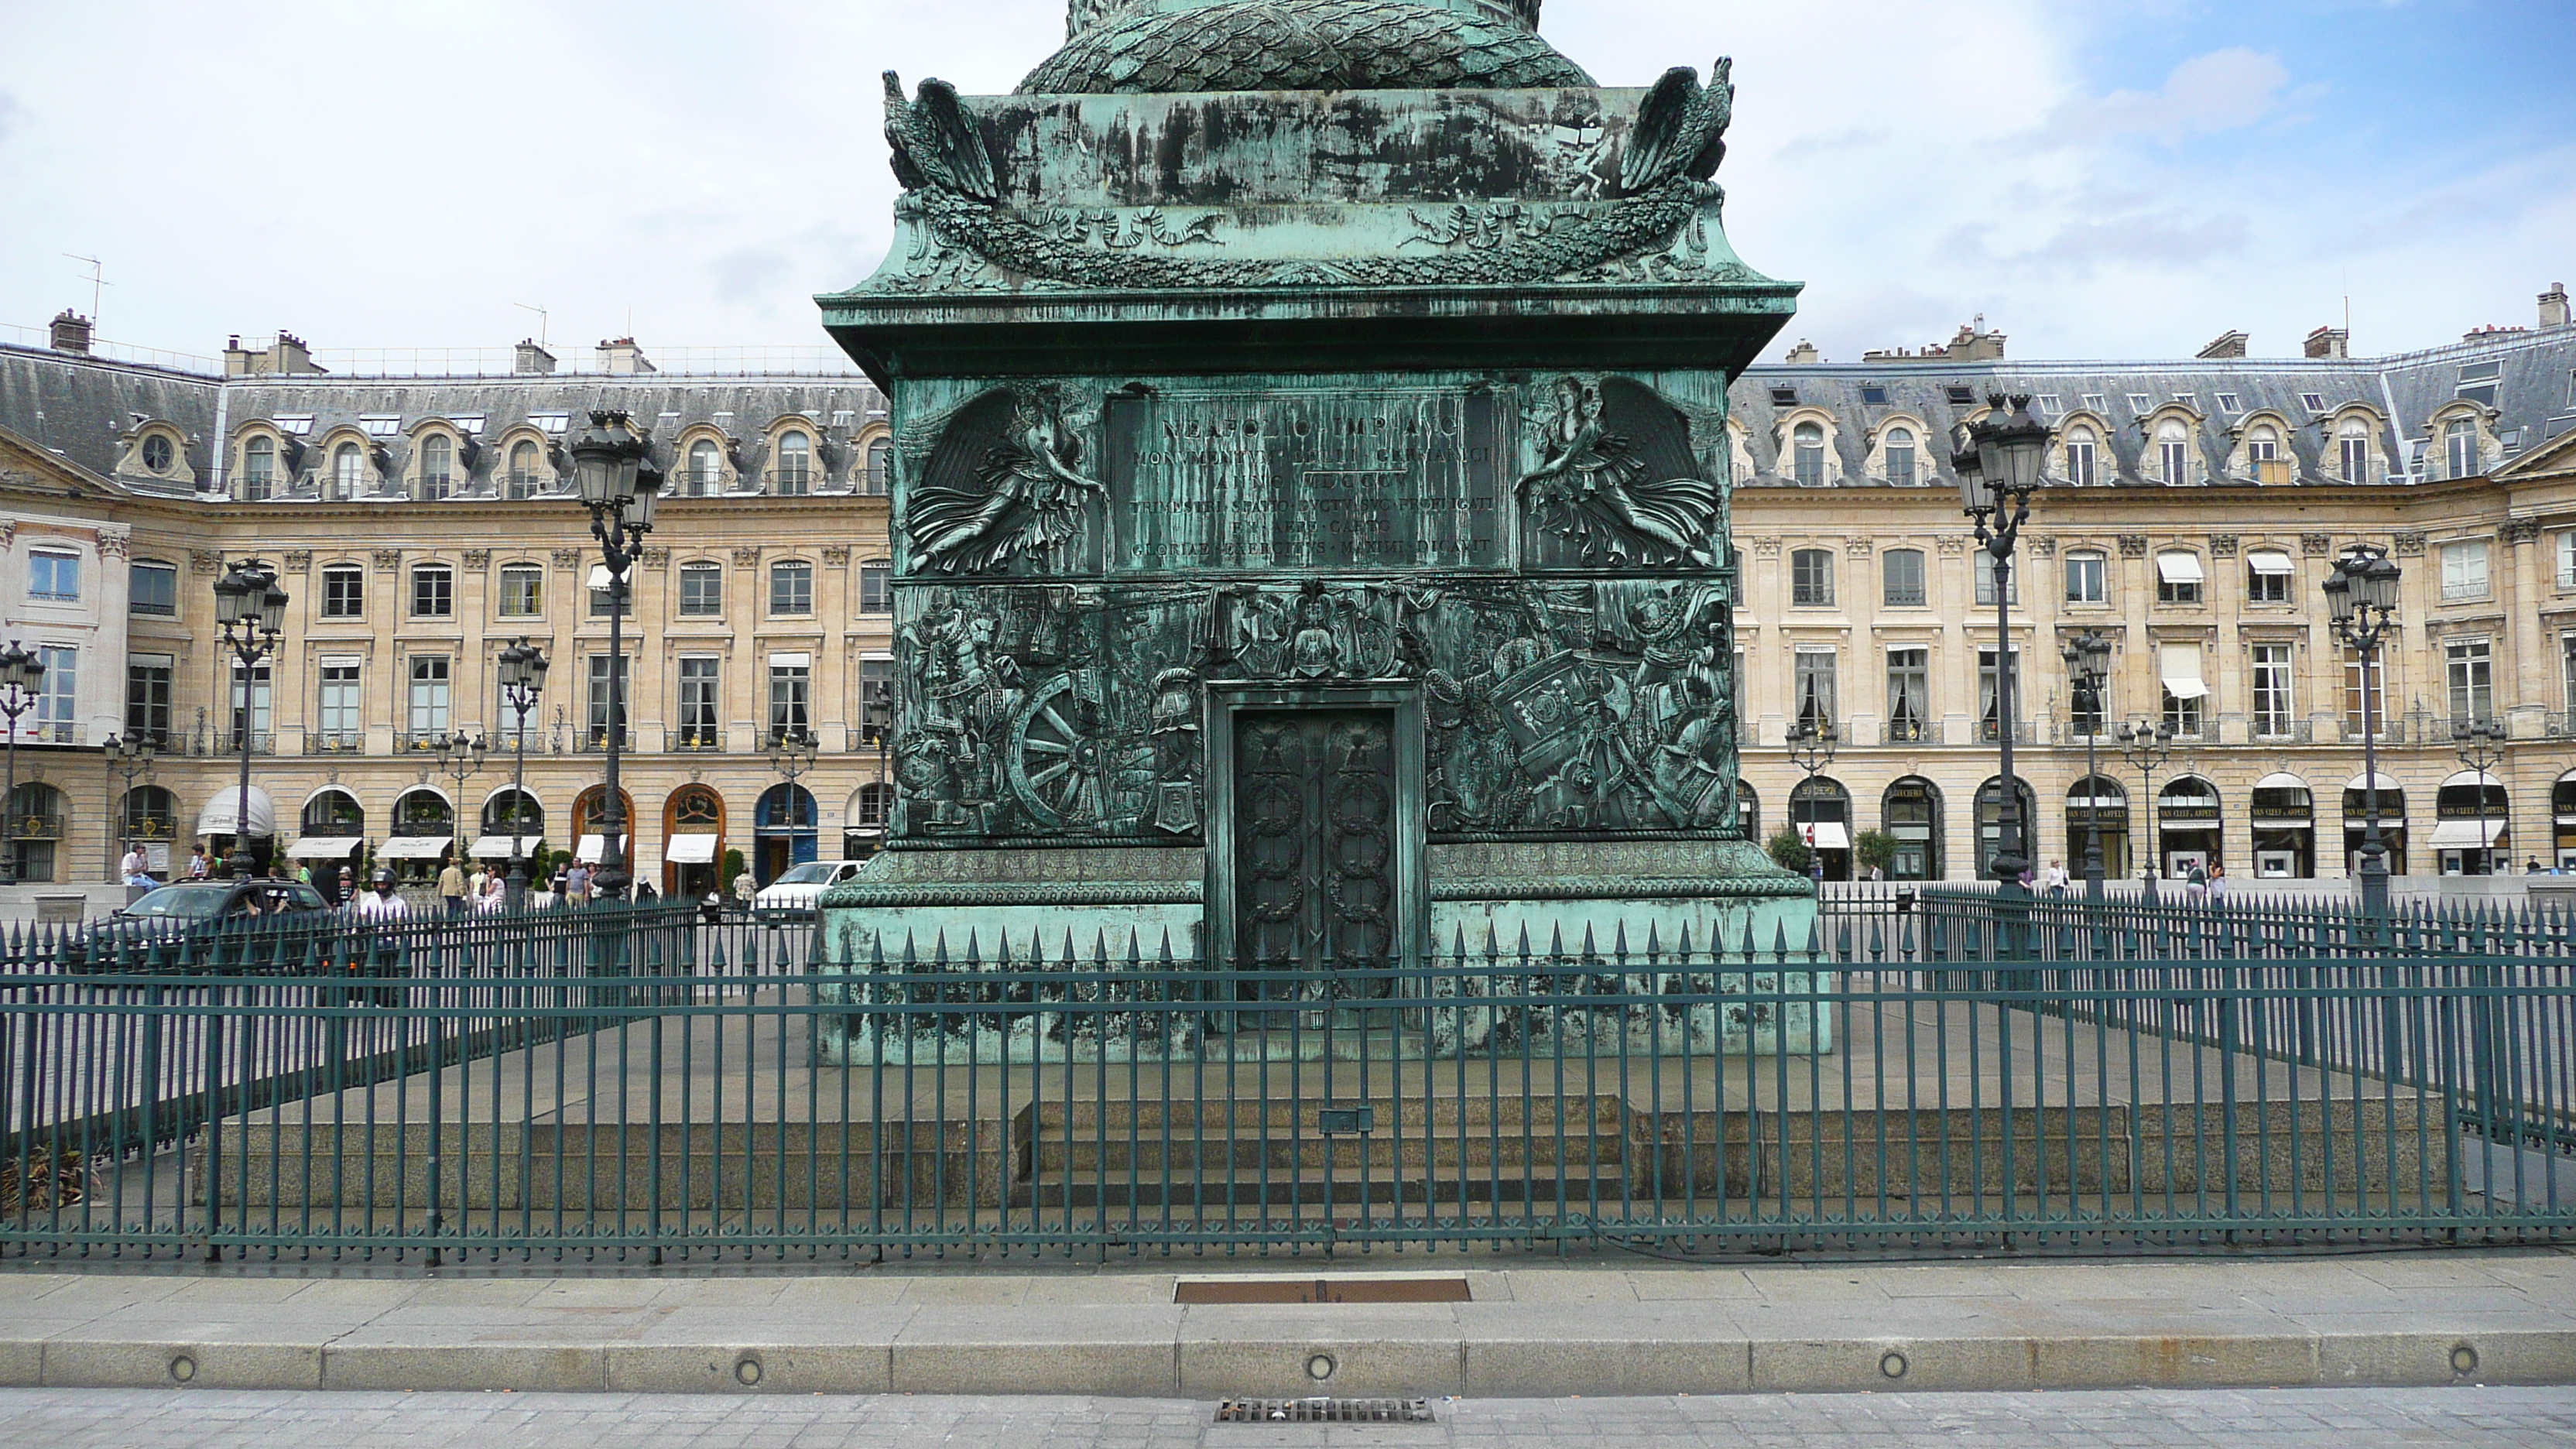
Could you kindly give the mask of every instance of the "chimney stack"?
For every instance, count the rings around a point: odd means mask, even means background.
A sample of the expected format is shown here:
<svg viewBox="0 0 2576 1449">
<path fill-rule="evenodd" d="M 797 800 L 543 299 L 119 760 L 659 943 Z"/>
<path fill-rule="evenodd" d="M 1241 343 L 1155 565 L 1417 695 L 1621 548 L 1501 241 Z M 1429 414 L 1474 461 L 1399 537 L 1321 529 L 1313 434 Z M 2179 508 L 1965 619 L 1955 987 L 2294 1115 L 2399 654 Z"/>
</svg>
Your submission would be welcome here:
<svg viewBox="0 0 2576 1449">
<path fill-rule="evenodd" d="M 2248 356 L 2249 335 L 2243 331 L 2230 329 L 2205 346 L 2195 355 L 2201 359 L 2242 359 Z"/>
<path fill-rule="evenodd" d="M 1821 363 L 1822 359 L 1819 351 L 1811 341 L 1803 339 L 1790 349 L 1784 358 L 1784 362 L 1789 365 L 1804 365 Z"/>
<path fill-rule="evenodd" d="M 2348 331 L 2341 328 L 2321 327 L 2311 332 L 2305 340 L 2304 357 L 2311 359 L 2342 359 L 2348 357 Z"/>
<path fill-rule="evenodd" d="M 91 350 L 92 321 L 67 308 L 51 320 L 51 346 L 55 351 L 86 356 Z M 2560 297 L 2562 314 L 2564 310 L 2564 295 Z"/>
<path fill-rule="evenodd" d="M 523 375 L 550 375 L 555 371 L 556 359 L 547 349 L 532 339 L 523 339 L 515 348 L 514 374 Z"/>
<path fill-rule="evenodd" d="M 2571 319 L 2570 304 L 2565 282 L 2554 282 L 2549 290 L 2538 295 L 2538 324 L 2543 329 L 2569 326 Z"/>
<path fill-rule="evenodd" d="M 600 371 L 614 375 L 650 374 L 657 370 L 644 356 L 632 336 L 609 340 L 603 339 L 597 346 L 597 358 Z"/>
</svg>

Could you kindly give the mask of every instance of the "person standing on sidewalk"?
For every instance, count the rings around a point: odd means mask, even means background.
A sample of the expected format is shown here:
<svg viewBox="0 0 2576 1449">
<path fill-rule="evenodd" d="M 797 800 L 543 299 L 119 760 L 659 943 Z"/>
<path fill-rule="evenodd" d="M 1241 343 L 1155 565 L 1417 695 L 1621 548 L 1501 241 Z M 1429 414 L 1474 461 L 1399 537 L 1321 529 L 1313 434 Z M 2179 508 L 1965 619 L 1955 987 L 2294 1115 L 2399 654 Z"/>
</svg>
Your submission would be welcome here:
<svg viewBox="0 0 2576 1449">
<path fill-rule="evenodd" d="M 438 875 L 437 888 L 446 915 L 452 917 L 464 915 L 466 909 L 467 879 L 459 863 L 451 856 Z"/>
<path fill-rule="evenodd" d="M 750 913 L 755 900 L 757 887 L 752 871 L 747 866 L 735 876 L 732 886 L 737 909 L 746 916 Z"/>
</svg>

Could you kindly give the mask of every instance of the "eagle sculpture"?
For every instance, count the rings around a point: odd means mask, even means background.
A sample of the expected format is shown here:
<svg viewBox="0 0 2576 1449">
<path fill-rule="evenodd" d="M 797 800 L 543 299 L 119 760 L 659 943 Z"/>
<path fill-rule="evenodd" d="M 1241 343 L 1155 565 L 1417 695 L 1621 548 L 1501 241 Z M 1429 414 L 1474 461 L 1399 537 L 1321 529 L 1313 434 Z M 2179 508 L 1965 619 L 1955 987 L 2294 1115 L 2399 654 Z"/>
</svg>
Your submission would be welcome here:
<svg viewBox="0 0 2576 1449">
<path fill-rule="evenodd" d="M 989 151 L 952 85 L 934 78 L 922 81 L 915 101 L 905 101 L 897 72 L 884 71 L 886 133 L 891 149 L 891 168 L 907 191 L 929 188 L 957 193 L 989 204 L 999 201 L 1000 190 Z"/>
<path fill-rule="evenodd" d="M 1720 57 L 1712 67 L 1711 84 L 1703 90 L 1692 67 L 1673 67 L 1656 83 L 1641 104 L 1620 164 L 1620 189 L 1623 194 L 1641 194 L 1679 176 L 1707 183 L 1713 176 L 1725 153 L 1724 134 L 1730 122 L 1733 94 L 1730 57 Z"/>
</svg>

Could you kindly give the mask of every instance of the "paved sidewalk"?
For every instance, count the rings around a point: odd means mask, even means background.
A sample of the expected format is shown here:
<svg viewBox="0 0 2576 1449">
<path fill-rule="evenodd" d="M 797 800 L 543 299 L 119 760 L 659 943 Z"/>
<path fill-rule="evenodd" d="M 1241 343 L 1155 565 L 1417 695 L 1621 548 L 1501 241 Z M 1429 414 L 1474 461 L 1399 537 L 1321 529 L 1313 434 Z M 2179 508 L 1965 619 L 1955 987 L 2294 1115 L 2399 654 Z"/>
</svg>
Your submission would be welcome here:
<svg viewBox="0 0 2576 1449">
<path fill-rule="evenodd" d="M 2560 1388 L 2156 1390 L 1999 1394 L 1886 1393 L 1870 1395 L 1436 1401 L 1433 1423 L 1392 1426 L 1215 1425 L 1207 1402 L 1126 1399 L 855 1396 L 542 1395 L 0 1390 L 0 1446 L 138 1449 L 746 1449 L 909 1449 L 928 1444 L 1000 1449 L 1322 1449 L 1332 1446 L 1451 1446 L 1472 1449 L 1807 1449 L 1823 1445 L 1942 1446 L 1946 1449 L 2092 1449 L 2111 1444 L 2172 1449 L 2398 1449 L 2429 1444 L 2476 1449 L 2555 1449 L 2576 1440 L 2576 1393 L 2561 1389 Z"/>
<path fill-rule="evenodd" d="M 0 1386 L 768 1393 L 1080 1394 L 1142 1398 L 1407 1393 L 1513 1397 L 2314 1385 L 2576 1384 L 2576 1250 L 2539 1250 L 2282 1258 L 1721 1266 L 1637 1262 L 1489 1268 L 1490 1257 L 1342 1261 L 1207 1262 L 1208 1274 L 1137 1270 L 862 1269 L 839 1275 L 408 1276 L 0 1272 Z M 1464 1278 L 1469 1302 L 1180 1305 L 1176 1279 L 1227 1275 L 1270 1280 Z"/>
</svg>

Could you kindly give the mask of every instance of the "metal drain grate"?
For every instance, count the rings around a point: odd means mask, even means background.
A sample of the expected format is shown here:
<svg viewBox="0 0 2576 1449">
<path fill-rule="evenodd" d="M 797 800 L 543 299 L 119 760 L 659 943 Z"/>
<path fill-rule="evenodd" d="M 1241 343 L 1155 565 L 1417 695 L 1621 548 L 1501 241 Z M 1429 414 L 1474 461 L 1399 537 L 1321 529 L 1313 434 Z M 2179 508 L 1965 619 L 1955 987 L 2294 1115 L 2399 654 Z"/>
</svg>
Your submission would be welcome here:
<svg viewBox="0 0 2576 1449">
<path fill-rule="evenodd" d="M 1435 1423 L 1433 1413 L 1426 1399 L 1305 1397 L 1281 1399 L 1255 1398 L 1223 1400 L 1216 1408 L 1214 1423 Z"/>
</svg>

